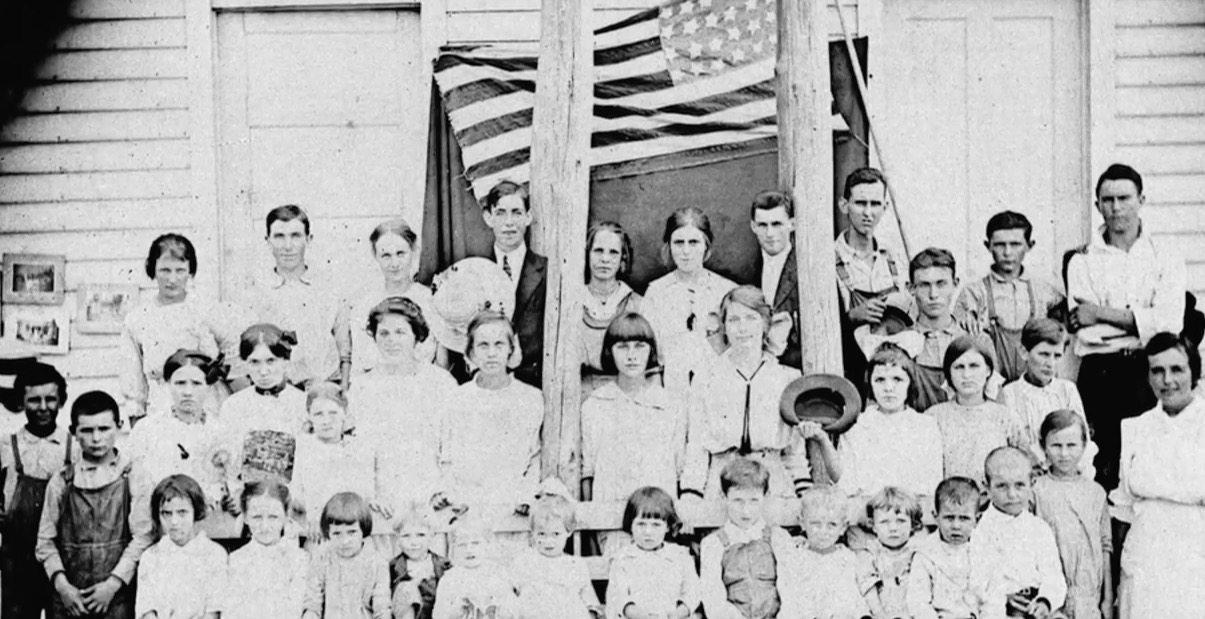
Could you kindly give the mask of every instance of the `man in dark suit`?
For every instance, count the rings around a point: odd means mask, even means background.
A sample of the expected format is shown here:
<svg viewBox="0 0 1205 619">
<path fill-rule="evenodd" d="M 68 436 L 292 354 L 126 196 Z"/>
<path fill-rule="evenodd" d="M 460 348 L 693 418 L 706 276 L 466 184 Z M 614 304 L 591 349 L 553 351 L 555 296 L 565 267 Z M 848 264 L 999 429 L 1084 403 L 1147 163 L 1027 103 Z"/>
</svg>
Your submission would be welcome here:
<svg viewBox="0 0 1205 619">
<path fill-rule="evenodd" d="M 755 196 L 750 210 L 751 226 L 760 247 L 756 265 L 757 280 L 752 284 L 762 289 L 767 302 L 770 306 L 772 319 L 771 338 L 781 341 L 781 332 L 786 331 L 786 348 L 780 353 L 779 362 L 792 367 L 801 368 L 801 362 L 797 265 L 792 236 L 795 228 L 794 209 L 791 197 L 778 191 L 764 191 Z"/>
<path fill-rule="evenodd" d="M 483 219 L 494 235 L 493 258 L 508 276 L 515 292 L 515 308 L 512 320 L 522 350 L 522 362 L 514 372 L 517 379 L 541 389 L 541 384 L 547 258 L 531 251 L 526 245 L 525 236 L 532 219 L 527 190 L 512 181 L 502 181 L 491 189 L 483 201 Z"/>
</svg>

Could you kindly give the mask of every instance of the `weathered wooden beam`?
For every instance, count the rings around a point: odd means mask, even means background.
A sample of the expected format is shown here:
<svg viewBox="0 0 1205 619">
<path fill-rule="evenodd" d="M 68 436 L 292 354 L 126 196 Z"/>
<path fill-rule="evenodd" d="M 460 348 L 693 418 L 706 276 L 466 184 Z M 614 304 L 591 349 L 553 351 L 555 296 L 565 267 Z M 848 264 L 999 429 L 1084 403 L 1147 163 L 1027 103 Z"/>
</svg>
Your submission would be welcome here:
<svg viewBox="0 0 1205 619">
<path fill-rule="evenodd" d="M 843 373 L 837 289 L 834 276 L 833 161 L 830 120 L 831 98 L 827 32 L 823 26 L 826 8 L 824 0 L 778 0 L 778 44 L 777 77 L 779 179 L 780 189 L 792 195 L 796 208 L 795 246 L 798 265 L 800 308 L 800 329 L 803 373 Z"/>
<path fill-rule="evenodd" d="M 585 268 L 583 244 L 587 227 L 589 198 L 589 142 L 592 108 L 592 36 L 587 29 L 594 0 L 542 0 L 541 41 L 533 122 L 531 197 L 549 259 L 544 327 L 543 391 L 545 410 L 542 443 L 541 476 L 557 476 L 575 493 L 579 490 L 581 449 L 579 332 L 582 322 L 582 274 Z"/>
</svg>

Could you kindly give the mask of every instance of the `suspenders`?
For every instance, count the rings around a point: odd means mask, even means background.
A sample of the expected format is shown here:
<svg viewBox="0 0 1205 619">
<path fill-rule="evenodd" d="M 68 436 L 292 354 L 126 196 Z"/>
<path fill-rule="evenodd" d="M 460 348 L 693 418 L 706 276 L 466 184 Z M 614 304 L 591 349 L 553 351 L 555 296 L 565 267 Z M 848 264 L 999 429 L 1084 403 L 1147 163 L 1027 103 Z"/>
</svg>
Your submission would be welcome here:
<svg viewBox="0 0 1205 619">
<path fill-rule="evenodd" d="M 24 477 L 24 469 L 19 450 L 16 432 L 10 436 L 12 450 L 14 458 L 14 467 L 17 474 Z M 71 436 L 68 434 L 65 444 L 65 454 L 64 459 L 65 469 L 70 468 L 72 464 L 71 455 Z"/>
</svg>

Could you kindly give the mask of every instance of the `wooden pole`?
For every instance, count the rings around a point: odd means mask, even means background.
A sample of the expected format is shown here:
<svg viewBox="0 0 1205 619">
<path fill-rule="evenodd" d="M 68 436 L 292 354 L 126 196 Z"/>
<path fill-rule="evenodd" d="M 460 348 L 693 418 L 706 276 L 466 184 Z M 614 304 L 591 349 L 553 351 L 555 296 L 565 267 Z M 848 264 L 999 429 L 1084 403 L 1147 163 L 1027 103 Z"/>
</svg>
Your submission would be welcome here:
<svg viewBox="0 0 1205 619">
<path fill-rule="evenodd" d="M 792 195 L 796 208 L 795 243 L 799 281 L 802 369 L 804 374 L 843 372 L 837 284 L 834 277 L 833 160 L 831 125 L 831 95 L 828 44 L 824 23 L 826 4 L 825 0 L 777 0 L 779 33 L 777 68 L 778 85 L 779 177 L 780 189 Z"/>
<path fill-rule="evenodd" d="M 537 218 L 543 219 L 544 244 L 549 258 L 544 326 L 543 391 L 545 410 L 542 440 L 541 476 L 558 476 L 576 496 L 580 486 L 581 404 L 579 333 L 582 323 L 582 274 L 585 268 L 584 241 L 587 228 L 589 197 L 589 144 L 593 101 L 592 38 L 587 28 L 594 0 L 542 0 L 541 41 L 533 122 L 531 196 Z"/>
</svg>

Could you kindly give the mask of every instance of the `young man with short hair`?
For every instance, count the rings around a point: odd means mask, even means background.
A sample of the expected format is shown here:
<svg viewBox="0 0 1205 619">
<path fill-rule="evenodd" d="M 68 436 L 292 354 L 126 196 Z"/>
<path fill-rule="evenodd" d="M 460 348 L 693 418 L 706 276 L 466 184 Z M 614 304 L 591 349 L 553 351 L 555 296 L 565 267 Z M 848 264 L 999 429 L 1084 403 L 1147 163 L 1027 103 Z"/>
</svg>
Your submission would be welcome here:
<svg viewBox="0 0 1205 619">
<path fill-rule="evenodd" d="M 0 547 L 0 584 L 0 619 L 38 619 L 43 611 L 49 611 L 52 589 L 35 555 L 35 543 L 48 481 L 78 457 L 72 453 L 74 446 L 66 429 L 56 423 L 59 411 L 67 397 L 66 382 L 58 370 L 49 364 L 35 363 L 21 369 L 16 378 L 15 389 L 27 421 L 25 426 L 0 440 L 0 477 L 3 481 L 3 543 Z"/>
<path fill-rule="evenodd" d="M 71 431 L 80 448 L 80 459 L 50 479 L 37 533 L 36 556 L 42 565 L 56 594 L 52 599 L 51 617 L 77 616 L 100 619 L 132 619 L 134 615 L 134 593 L 131 587 L 141 553 L 152 544 L 152 523 L 149 505 L 151 482 L 147 473 L 114 447 L 120 423 L 119 409 L 114 399 L 102 391 L 92 391 L 80 395 L 71 407 Z"/>
<path fill-rule="evenodd" d="M 509 181 L 501 181 L 490 190 L 483 201 L 482 218 L 493 233 L 494 241 L 491 257 L 503 268 L 515 292 L 515 302 L 512 323 L 520 342 L 522 361 L 513 374 L 521 381 L 542 389 L 543 341 L 547 258 L 532 251 L 526 244 L 525 235 L 533 219 L 527 190 L 519 184 Z"/>
<path fill-rule="evenodd" d="M 296 386 L 315 381 L 341 380 L 340 361 L 336 346 L 335 334 L 339 305 L 339 295 L 327 279 L 307 263 L 306 256 L 312 237 L 309 217 L 300 207 L 290 204 L 274 208 L 267 214 L 265 240 L 273 256 L 274 266 L 271 271 L 257 274 L 249 286 L 247 303 L 255 314 L 253 323 L 269 323 L 296 334 L 298 342 L 292 353 L 287 379 Z"/>
<path fill-rule="evenodd" d="M 771 308 L 771 334 L 783 350 L 778 351 L 780 363 L 795 368 L 801 368 L 801 356 L 799 326 L 799 307 L 797 263 L 793 239 L 795 225 L 793 201 L 789 195 L 776 191 L 763 191 L 754 197 L 750 211 L 750 226 L 757 239 L 760 250 L 756 266 L 758 277 L 752 284 L 761 288 L 767 302 Z"/>
</svg>

